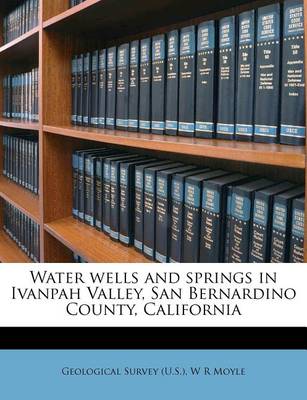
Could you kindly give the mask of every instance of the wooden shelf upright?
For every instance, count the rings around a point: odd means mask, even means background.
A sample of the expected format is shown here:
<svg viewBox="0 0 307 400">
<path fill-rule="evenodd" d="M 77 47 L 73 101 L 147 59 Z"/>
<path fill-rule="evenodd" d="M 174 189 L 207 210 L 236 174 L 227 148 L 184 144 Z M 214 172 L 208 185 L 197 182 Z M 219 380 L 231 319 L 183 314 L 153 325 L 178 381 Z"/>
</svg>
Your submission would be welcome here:
<svg viewBox="0 0 307 400">
<path fill-rule="evenodd" d="M 145 258 L 132 248 L 127 248 L 89 227 L 71 218 L 72 200 L 72 179 L 71 158 L 73 150 L 85 148 L 89 145 L 107 144 L 153 155 L 161 154 L 174 159 L 233 170 L 307 183 L 306 164 L 306 148 L 280 145 L 272 145 L 141 134 L 122 131 L 99 130 L 92 128 L 74 127 L 70 126 L 71 102 L 71 59 L 73 54 L 90 49 L 106 47 L 192 24 L 196 24 L 207 19 L 215 19 L 274 2 L 274 0 L 230 0 L 226 2 L 221 0 L 147 0 L 86 0 L 78 6 L 69 9 L 69 0 L 40 0 L 39 23 L 37 27 L 4 46 L 0 33 L 0 166 L 2 164 L 3 154 L 2 137 L 5 132 L 35 131 L 39 140 L 39 172 L 40 196 L 35 196 L 0 175 L 0 199 L 9 201 L 40 224 L 41 262 L 70 262 L 73 251 L 91 262 L 146 262 Z M 16 73 L 25 66 L 39 66 L 39 123 L 2 119 L 2 78 L 8 73 Z M 0 262 L 29 262 L 28 258 L 6 234 L 3 230 L 3 201 L 0 201 Z M 16 5 L 18 1 L 2 0 L 0 7 L 0 32 L 4 15 Z M 307 263 L 307 223 L 305 223 L 305 259 Z M 306 14 L 307 0 L 304 0 Z M 307 15 L 305 21 L 307 32 Z"/>
</svg>

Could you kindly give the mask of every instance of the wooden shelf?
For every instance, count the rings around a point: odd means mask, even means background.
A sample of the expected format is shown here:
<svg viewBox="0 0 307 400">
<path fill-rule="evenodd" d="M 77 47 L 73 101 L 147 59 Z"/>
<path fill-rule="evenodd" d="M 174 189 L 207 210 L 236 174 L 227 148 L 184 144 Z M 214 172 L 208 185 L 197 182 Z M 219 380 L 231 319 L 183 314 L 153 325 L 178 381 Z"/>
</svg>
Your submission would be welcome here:
<svg viewBox="0 0 307 400">
<path fill-rule="evenodd" d="M 0 126 L 9 128 L 13 128 L 25 130 L 29 130 L 38 131 L 39 129 L 39 122 L 23 121 L 11 119 L 0 118 Z"/>
<path fill-rule="evenodd" d="M 23 35 L 4 45 L 0 49 L 0 60 L 15 59 L 28 58 L 32 54 L 38 53 L 39 33 L 39 27 L 35 27 Z"/>
<path fill-rule="evenodd" d="M 30 263 L 31 261 L 27 256 L 16 244 L 4 231 L 0 231 L 0 262 L 5 263 Z"/>
<path fill-rule="evenodd" d="M 40 223 L 39 204 L 39 197 L 33 194 L 29 191 L 25 189 L 21 186 L 9 180 L 4 176 L 0 176 L 0 197 L 12 204 L 28 216 L 33 220 L 39 224 Z"/>
<path fill-rule="evenodd" d="M 77 221 L 72 217 L 68 217 L 46 224 L 45 225 L 45 230 L 54 237 L 66 246 L 89 262 L 98 263 L 138 263 L 149 262 L 143 255 L 139 253 L 133 248 L 126 247 L 120 243 L 112 241 L 108 236 L 84 224 Z"/>
<path fill-rule="evenodd" d="M 58 127 L 52 126 L 44 126 L 44 131 L 49 133 L 82 139 L 91 140 L 111 144 L 151 150 L 161 151 L 189 155 L 253 163 L 302 169 L 305 169 L 305 150 L 304 146 L 293 146 L 274 144 L 251 143 L 211 139 L 203 139 L 174 136 L 147 134 L 138 133 L 116 130 L 111 130 L 91 128 L 62 126 Z"/>
</svg>

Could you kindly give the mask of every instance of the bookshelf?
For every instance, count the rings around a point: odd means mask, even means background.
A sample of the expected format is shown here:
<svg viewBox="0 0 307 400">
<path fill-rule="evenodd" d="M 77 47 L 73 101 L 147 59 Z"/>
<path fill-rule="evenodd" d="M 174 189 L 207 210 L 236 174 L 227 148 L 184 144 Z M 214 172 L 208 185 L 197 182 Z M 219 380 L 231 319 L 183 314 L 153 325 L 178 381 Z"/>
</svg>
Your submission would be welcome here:
<svg viewBox="0 0 307 400">
<path fill-rule="evenodd" d="M 149 154 L 160 154 L 172 159 L 219 167 L 281 179 L 289 179 L 301 183 L 306 181 L 306 147 L 222 141 L 191 138 L 150 135 L 122 131 L 98 130 L 93 128 L 71 127 L 70 122 L 71 98 L 71 58 L 74 53 L 144 37 L 205 20 L 224 16 L 272 3 L 272 0 L 249 1 L 239 0 L 224 1 L 194 0 L 152 0 L 148 1 L 134 0 L 88 0 L 69 10 L 69 0 L 41 0 L 39 26 L 4 46 L 0 35 L 0 80 L 7 73 L 19 72 L 20 68 L 39 64 L 39 101 L 40 111 L 38 123 L 22 122 L 0 118 L 0 164 L 3 157 L 2 136 L 5 131 L 14 133 L 24 130 L 35 131 L 39 139 L 40 193 L 37 197 L 0 175 L 0 199 L 9 201 L 40 224 L 41 262 L 72 262 L 72 253 L 76 252 L 90 262 L 147 262 L 145 258 L 133 249 L 112 241 L 106 236 L 83 224 L 77 222 L 71 217 L 72 199 L 72 183 L 71 156 L 73 151 L 91 146 L 98 146 L 104 143 Z M 29 262 L 28 258 L 0 228 L 0 262 Z M 15 6 L 19 1 L 2 0 L 0 7 L 0 17 Z M 307 262 L 307 223 L 305 223 L 305 258 Z M 2 86 L 0 86 L 0 115 L 2 110 Z M 2 228 L 2 200 L 0 206 L 0 222 Z M 2 18 L 0 18 L 0 32 L 2 32 Z"/>
</svg>

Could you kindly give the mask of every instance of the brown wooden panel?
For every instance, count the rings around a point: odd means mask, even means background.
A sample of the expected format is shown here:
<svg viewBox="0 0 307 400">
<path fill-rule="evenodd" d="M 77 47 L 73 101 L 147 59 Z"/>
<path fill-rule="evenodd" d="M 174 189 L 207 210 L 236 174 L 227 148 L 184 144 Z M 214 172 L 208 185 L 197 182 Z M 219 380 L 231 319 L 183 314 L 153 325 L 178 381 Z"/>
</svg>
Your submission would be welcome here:
<svg viewBox="0 0 307 400">
<path fill-rule="evenodd" d="M 0 262 L 5 263 L 30 263 L 31 261 L 23 251 L 17 246 L 13 240 L 8 237 L 1 227 L 0 232 Z"/>
<path fill-rule="evenodd" d="M 117 242 L 113 242 L 110 238 L 85 224 L 77 221 L 72 217 L 69 217 L 45 224 L 45 230 L 68 247 L 74 252 L 89 262 L 98 263 L 138 263 L 149 262 L 143 255 L 139 253 L 133 248 L 128 248 Z"/>
<path fill-rule="evenodd" d="M 42 229 L 43 233 L 44 243 L 44 247 L 42 255 L 41 262 L 50 263 L 64 263 L 73 262 L 73 258 L 72 251 L 59 241 L 56 239 L 46 231 Z"/>
</svg>

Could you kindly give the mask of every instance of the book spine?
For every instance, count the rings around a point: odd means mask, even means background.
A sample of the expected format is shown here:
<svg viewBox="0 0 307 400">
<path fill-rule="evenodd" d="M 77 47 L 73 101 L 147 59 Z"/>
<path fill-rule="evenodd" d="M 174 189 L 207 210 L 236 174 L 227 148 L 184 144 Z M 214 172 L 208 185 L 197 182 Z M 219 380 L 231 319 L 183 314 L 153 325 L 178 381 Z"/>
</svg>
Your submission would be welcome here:
<svg viewBox="0 0 307 400">
<path fill-rule="evenodd" d="M 184 219 L 183 234 L 183 262 L 185 263 L 189 262 L 194 263 L 199 263 L 199 250 L 200 228 L 200 222 L 201 218 L 200 214 L 201 200 L 201 189 L 199 185 L 186 182 L 185 187 Z"/>
<path fill-rule="evenodd" d="M 149 133 L 151 128 L 151 38 L 141 40 L 140 69 L 140 80 L 139 119 L 139 131 L 145 133 Z"/>
<path fill-rule="evenodd" d="M 251 235 L 250 247 L 249 262 L 254 263 L 265 263 L 269 261 L 268 258 L 269 255 L 268 250 L 268 243 L 270 234 L 270 230 L 268 226 L 269 216 L 269 200 L 262 197 L 256 193 L 254 202 L 253 211 L 253 221 Z"/>
<path fill-rule="evenodd" d="M 213 138 L 215 131 L 216 107 L 216 60 L 216 26 L 214 21 L 210 21 L 199 25 L 198 29 L 197 52 L 196 95 L 195 136 L 202 138 Z"/>
<path fill-rule="evenodd" d="M 274 4 L 274 5 L 261 8 L 258 11 L 257 45 L 256 64 L 255 106 L 254 127 L 254 140 L 257 142 L 265 142 L 276 143 L 279 138 L 279 132 L 280 94 L 280 4 Z"/>
<path fill-rule="evenodd" d="M 305 217 L 304 212 L 304 203 L 302 200 L 301 202 L 294 200 L 293 204 L 292 223 L 291 231 L 290 252 L 290 263 L 304 263 L 304 221 Z"/>
<path fill-rule="evenodd" d="M 99 128 L 105 128 L 106 106 L 106 50 L 104 49 L 99 51 L 99 99 L 98 120 Z"/>
<path fill-rule="evenodd" d="M 167 61 L 166 84 L 166 102 L 165 119 L 166 117 L 165 126 L 165 133 L 168 135 L 177 135 L 178 127 L 178 108 L 179 86 L 179 35 L 178 30 L 169 32 L 167 40 L 168 40 L 168 56 Z"/>
<path fill-rule="evenodd" d="M 281 105 L 281 119 L 280 142 L 283 144 L 300 145 L 304 145 L 306 136 L 305 127 L 305 62 L 304 39 L 304 4 L 302 0 L 289 0 L 284 2 L 284 24 L 282 60 L 282 82 Z"/>
<path fill-rule="evenodd" d="M 165 130 L 165 78 L 166 74 L 165 69 L 165 35 L 159 35 L 152 38 L 152 87 L 151 114 L 151 129 L 152 133 L 157 134 L 164 134 Z"/>
<path fill-rule="evenodd" d="M 155 227 L 156 240 L 155 259 L 161 263 L 165 263 L 169 262 L 169 248 L 170 226 L 170 181 L 165 177 L 158 175 L 157 179 L 156 188 L 156 229 Z"/>
<path fill-rule="evenodd" d="M 78 106 L 77 121 L 77 125 L 82 125 L 83 117 L 83 67 L 83 54 L 80 54 L 78 58 L 78 64 L 77 83 L 77 102 Z"/>
<path fill-rule="evenodd" d="M 255 11 L 252 10 L 239 15 L 239 38 L 238 57 L 237 80 L 236 120 L 236 125 L 235 134 L 237 140 L 250 141 L 253 139 L 254 127 L 254 99 L 255 65 Z"/>
<path fill-rule="evenodd" d="M 174 177 L 172 180 L 171 197 L 171 222 L 170 245 L 170 257 L 169 261 L 172 263 L 181 263 L 182 261 L 183 225 L 184 196 L 184 183 Z"/>
<path fill-rule="evenodd" d="M 139 251 L 143 252 L 143 229 L 144 223 L 143 219 L 144 213 L 144 175 L 143 170 L 136 167 L 135 174 L 135 210 L 134 233 L 134 247 Z"/>
<path fill-rule="evenodd" d="M 131 244 L 131 235 L 130 214 L 132 211 L 131 205 L 130 190 L 132 187 L 131 177 L 129 173 L 129 167 L 121 164 L 120 169 L 120 207 L 119 211 L 120 215 L 119 217 L 120 223 L 120 229 L 119 240 L 126 245 Z"/>
<path fill-rule="evenodd" d="M 99 72 L 98 68 L 99 54 L 97 50 L 92 53 L 91 78 L 91 104 L 90 111 L 91 109 L 90 117 L 91 115 L 90 122 L 91 126 L 96 127 L 98 127 L 99 122 L 98 111 L 98 106 L 99 84 Z"/>
<path fill-rule="evenodd" d="M 225 230 L 225 234 L 224 238 L 225 242 L 224 253 L 224 263 L 228 263 L 229 261 L 230 246 L 231 226 L 231 220 L 232 200 L 232 187 L 228 187 L 227 190 L 227 200 L 226 213 Z"/>
<path fill-rule="evenodd" d="M 195 27 L 193 26 L 181 29 L 180 40 L 180 62 L 179 95 L 179 117 L 178 134 L 182 136 L 194 136 L 195 128 Z"/>
<path fill-rule="evenodd" d="M 207 263 L 218 263 L 220 260 L 224 250 L 222 244 L 223 244 L 222 235 L 223 216 L 222 203 L 222 192 L 213 188 L 207 187 L 205 183 L 203 187 L 202 202 L 201 229 L 200 238 L 200 262 Z"/>
<path fill-rule="evenodd" d="M 86 157 L 85 158 L 84 190 L 84 222 L 92 227 L 94 222 L 93 217 L 92 202 L 93 197 L 92 196 L 94 184 L 94 180 L 93 161 L 90 156 Z"/>
<path fill-rule="evenodd" d="M 106 128 L 111 129 L 115 129 L 116 109 L 116 47 L 112 47 L 107 50 L 107 90 L 106 113 Z"/>
<path fill-rule="evenodd" d="M 90 120 L 89 122 L 90 108 L 90 100 L 91 94 L 90 90 L 91 86 L 90 87 L 91 67 L 91 55 L 89 52 L 85 54 L 84 59 L 83 83 L 83 103 L 82 122 L 84 126 L 89 126 Z"/>
<path fill-rule="evenodd" d="M 119 200 L 120 202 L 119 194 L 120 196 L 119 179 L 119 166 L 116 162 L 112 163 L 110 173 L 110 238 L 117 241 L 119 240 L 119 232 L 120 228 L 119 225 L 120 211 L 120 207 Z"/>
<path fill-rule="evenodd" d="M 234 139 L 235 133 L 235 115 L 236 71 L 236 17 L 233 16 L 224 18 L 220 22 L 219 45 L 219 71 L 218 94 L 218 104 L 217 127 L 217 138 L 230 140 Z"/>
<path fill-rule="evenodd" d="M 128 125 L 129 89 L 129 44 L 125 44 L 118 47 L 117 62 L 117 92 L 116 97 L 117 101 L 116 110 L 116 128 L 120 130 L 128 130 Z"/>
<path fill-rule="evenodd" d="M 289 204 L 284 204 L 275 199 L 273 210 L 273 219 L 271 241 L 271 250 L 270 263 L 284 263 L 288 262 L 289 258 L 289 250 L 287 234 L 289 231 L 288 227 L 289 223 Z"/>
<path fill-rule="evenodd" d="M 130 60 L 129 83 L 129 112 L 128 131 L 138 131 L 139 123 L 139 63 L 139 40 L 132 42 L 130 46 Z"/>
<path fill-rule="evenodd" d="M 154 261 L 155 251 L 155 234 L 156 202 L 156 174 L 151 171 L 145 170 L 144 183 L 144 222 L 143 251 L 146 257 Z"/>
<path fill-rule="evenodd" d="M 77 56 L 74 56 L 72 60 L 72 108 L 72 114 L 71 121 L 73 125 L 77 125 L 77 114 L 78 110 L 77 95 L 77 74 L 78 60 Z"/>
<path fill-rule="evenodd" d="M 232 196 L 231 229 L 229 249 L 229 262 L 234 263 L 244 263 L 248 262 L 249 248 L 250 230 L 251 208 L 251 199 L 246 195 L 242 195 L 238 194 L 234 191 Z"/>
<path fill-rule="evenodd" d="M 97 160 L 96 162 L 95 189 L 94 197 L 95 201 L 94 211 L 95 221 L 95 225 L 96 229 L 101 231 L 102 229 L 102 205 L 103 191 L 102 193 L 103 185 L 102 173 L 103 169 L 103 161 L 101 160 Z"/>
<path fill-rule="evenodd" d="M 105 160 L 103 167 L 103 220 L 103 230 L 106 234 L 110 234 L 110 177 L 111 169 L 110 162 L 106 161 Z"/>
<path fill-rule="evenodd" d="M 78 162 L 78 176 L 79 180 L 78 189 L 79 192 L 78 197 L 78 219 L 81 221 L 85 220 L 84 219 L 84 172 L 83 155 L 79 153 Z"/>
</svg>

